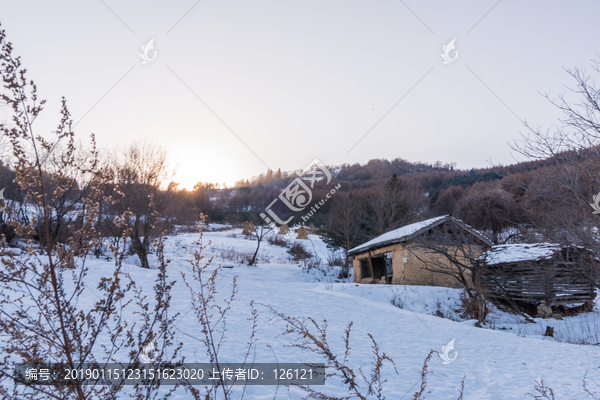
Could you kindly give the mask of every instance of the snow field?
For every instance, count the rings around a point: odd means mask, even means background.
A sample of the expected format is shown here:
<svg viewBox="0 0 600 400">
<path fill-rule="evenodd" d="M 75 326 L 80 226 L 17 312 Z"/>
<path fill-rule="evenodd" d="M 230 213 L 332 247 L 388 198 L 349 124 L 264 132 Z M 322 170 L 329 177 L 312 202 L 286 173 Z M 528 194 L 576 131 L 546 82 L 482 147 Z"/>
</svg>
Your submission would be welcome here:
<svg viewBox="0 0 600 400">
<path fill-rule="evenodd" d="M 556 399 L 591 399 L 582 389 L 583 376 L 587 373 L 589 390 L 600 391 L 600 358 L 600 349 L 596 346 L 585 346 L 563 343 L 541 336 L 546 324 L 553 324 L 560 329 L 579 327 L 584 330 L 596 321 L 595 313 L 567 318 L 563 321 L 537 320 L 537 324 L 524 324 L 516 317 L 497 311 L 490 317 L 496 330 L 474 327 L 474 321 L 455 322 L 460 319 L 457 310 L 461 293 L 455 289 L 391 285 L 356 285 L 350 281 L 336 282 L 337 278 L 314 269 L 309 271 L 288 260 L 287 250 L 264 241 L 259 254 L 271 261 L 254 267 L 215 258 L 209 270 L 221 264 L 235 267 L 221 269 L 218 278 L 219 296 L 223 300 L 229 296 L 233 275 L 238 277 L 238 294 L 228 317 L 227 338 L 219 355 L 221 362 L 243 362 L 252 323 L 250 303 L 253 299 L 260 315 L 256 344 L 249 359 L 258 362 L 325 362 L 317 356 L 288 346 L 293 337 L 281 336 L 286 324 L 272 318 L 272 314 L 262 303 L 293 317 L 311 317 L 317 321 L 327 320 L 329 345 L 338 354 L 343 355 L 344 347 L 342 338 L 347 325 L 352 321 L 350 364 L 358 374 L 361 366 L 366 373 L 372 360 L 371 341 L 366 334 L 371 333 L 382 350 L 394 360 L 398 375 L 389 363 L 384 366 L 385 392 L 387 399 L 412 399 L 412 395 L 419 387 L 423 361 L 432 349 L 442 353 L 442 347 L 455 338 L 456 361 L 445 365 L 436 353 L 431 359 L 428 385 L 429 399 L 457 399 L 461 380 L 465 376 L 465 399 L 524 399 L 527 392 L 534 393 L 534 381 L 543 378 L 545 384 L 554 390 Z M 207 362 L 207 355 L 199 339 L 200 327 L 190 302 L 190 295 L 181 278 L 181 272 L 191 275 L 191 266 L 186 261 L 198 234 L 186 233 L 167 238 L 164 255 L 172 261 L 169 265 L 169 280 L 177 280 L 172 293 L 172 312 L 180 314 L 175 323 L 177 330 L 177 342 L 183 342 L 183 354 L 187 362 Z M 206 250 L 207 255 L 217 255 L 222 248 L 232 248 L 238 251 L 253 251 L 257 243 L 240 235 L 240 230 L 204 233 L 204 243 L 212 242 Z M 95 287 L 100 278 L 111 273 L 114 263 L 100 259 L 90 259 L 86 293 L 80 301 L 80 308 L 87 309 L 97 300 Z M 244 394 L 247 399 L 297 399 L 303 398 L 303 392 L 295 387 L 247 386 Z M 135 257 L 126 258 L 124 268 L 153 304 L 152 293 L 157 270 L 146 270 L 135 266 Z M 329 379 L 325 386 L 313 387 L 331 396 L 343 396 L 349 393 L 339 379 Z M 326 262 L 327 248 L 318 237 L 310 235 L 318 255 Z M 395 296 L 402 301 L 403 309 L 390 304 L 390 298 Z M 185 399 L 191 398 L 180 388 L 174 398 Z M 132 324 L 138 317 L 129 313 L 123 316 Z M 313 252 L 312 243 L 301 240 L 309 252 Z M 241 396 L 244 387 L 237 386 L 234 398 Z M 436 310 L 448 318 L 435 317 Z"/>
</svg>

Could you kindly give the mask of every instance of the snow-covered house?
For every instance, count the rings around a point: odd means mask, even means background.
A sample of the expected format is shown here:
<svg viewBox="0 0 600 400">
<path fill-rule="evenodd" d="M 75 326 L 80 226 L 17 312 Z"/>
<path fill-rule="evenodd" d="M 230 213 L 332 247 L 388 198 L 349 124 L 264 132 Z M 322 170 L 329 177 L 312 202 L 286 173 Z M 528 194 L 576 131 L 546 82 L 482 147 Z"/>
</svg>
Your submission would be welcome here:
<svg viewBox="0 0 600 400">
<path fill-rule="evenodd" d="M 493 246 L 481 256 L 483 283 L 490 297 L 513 303 L 519 306 L 534 306 L 545 300 L 548 305 L 555 306 L 579 305 L 595 298 L 595 281 L 598 276 L 599 263 L 594 253 L 590 250 L 576 246 L 565 246 L 549 243 L 538 243 L 534 244 L 514 244 Z"/>
<path fill-rule="evenodd" d="M 474 242 L 480 244 L 481 252 L 492 245 L 490 241 L 478 232 L 462 222 L 449 215 L 445 215 L 405 226 L 386 233 L 352 249 L 348 252 L 353 258 L 354 281 L 358 283 L 380 283 L 426 285 L 452 287 L 458 287 L 458 282 L 450 275 L 428 270 L 422 258 L 418 257 L 420 247 L 415 244 L 415 239 L 437 230 L 442 232 L 449 229 L 472 238 Z"/>
</svg>

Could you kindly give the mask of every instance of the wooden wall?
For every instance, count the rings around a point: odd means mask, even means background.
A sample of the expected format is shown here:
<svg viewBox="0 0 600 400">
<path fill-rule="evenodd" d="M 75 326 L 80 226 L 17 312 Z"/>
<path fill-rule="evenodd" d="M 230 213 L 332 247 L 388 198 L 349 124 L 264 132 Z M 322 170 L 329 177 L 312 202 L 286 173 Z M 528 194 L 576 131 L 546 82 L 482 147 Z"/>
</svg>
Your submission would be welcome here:
<svg viewBox="0 0 600 400">
<path fill-rule="evenodd" d="M 595 298 L 595 289 L 593 281 L 590 276 L 590 268 L 596 268 L 596 266 L 586 262 L 566 262 L 554 259 L 537 261 L 526 261 L 488 266 L 482 269 L 483 284 L 490 297 L 505 300 L 511 300 L 517 302 L 538 303 L 544 300 L 553 305 L 567 305 L 575 303 L 582 303 Z"/>
<path fill-rule="evenodd" d="M 362 278 L 360 263 L 360 259 L 365 258 L 370 258 L 382 255 L 392 251 L 393 284 L 421 285 L 451 287 L 460 287 L 460 284 L 451 276 L 426 270 L 425 265 L 414 253 L 420 252 L 414 248 L 409 251 L 406 247 L 406 245 L 410 246 L 410 242 L 390 245 L 371 251 L 360 253 L 353 256 L 353 260 L 354 282 L 371 284 L 376 283 L 385 283 L 383 281 L 372 278 Z"/>
</svg>

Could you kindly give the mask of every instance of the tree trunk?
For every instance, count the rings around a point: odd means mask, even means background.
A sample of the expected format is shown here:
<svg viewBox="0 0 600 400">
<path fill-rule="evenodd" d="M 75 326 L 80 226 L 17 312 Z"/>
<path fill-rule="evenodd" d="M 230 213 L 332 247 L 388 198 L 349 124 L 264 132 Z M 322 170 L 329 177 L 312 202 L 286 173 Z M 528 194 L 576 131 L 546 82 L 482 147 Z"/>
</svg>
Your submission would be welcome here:
<svg viewBox="0 0 600 400">
<path fill-rule="evenodd" d="M 248 265 L 254 265 L 256 258 L 258 252 L 260 247 L 261 238 L 257 238 L 257 247 L 255 253 L 253 255 L 252 259 Z"/>
<path fill-rule="evenodd" d="M 143 268 L 149 269 L 148 254 L 148 252 L 146 248 L 143 243 L 142 243 L 138 237 L 132 237 L 132 246 L 135 253 L 138 257 L 140 261 L 142 269 Z"/>
</svg>

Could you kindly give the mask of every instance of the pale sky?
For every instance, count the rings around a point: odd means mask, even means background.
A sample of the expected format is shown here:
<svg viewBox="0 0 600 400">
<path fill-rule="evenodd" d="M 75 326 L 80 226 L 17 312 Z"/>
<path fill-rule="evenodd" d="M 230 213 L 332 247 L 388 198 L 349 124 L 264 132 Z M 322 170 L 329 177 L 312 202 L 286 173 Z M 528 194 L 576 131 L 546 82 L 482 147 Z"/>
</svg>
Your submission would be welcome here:
<svg viewBox="0 0 600 400">
<path fill-rule="evenodd" d="M 167 147 L 173 164 L 178 164 L 177 181 L 189 189 L 198 181 L 230 184 L 272 169 L 303 170 L 315 157 L 328 165 L 363 163 L 375 158 L 403 158 L 411 161 L 456 162 L 458 168 L 485 167 L 494 164 L 515 162 L 507 143 L 518 137 L 524 121 L 548 127 L 557 123 L 558 113 L 539 93 L 558 94 L 574 83 L 562 68 L 580 67 L 590 69 L 591 61 L 600 50 L 600 1 L 420 1 L 309 1 L 216 0 L 154 1 L 0 1 L 0 23 L 48 104 L 37 128 L 39 133 L 51 131 L 57 124 L 61 95 L 67 98 L 79 138 L 95 133 L 101 146 L 111 149 L 145 137 Z M 442 64 L 442 46 L 454 39 L 458 56 L 452 63 Z M 153 38 L 157 58 L 142 65 L 141 47 Z"/>
</svg>

